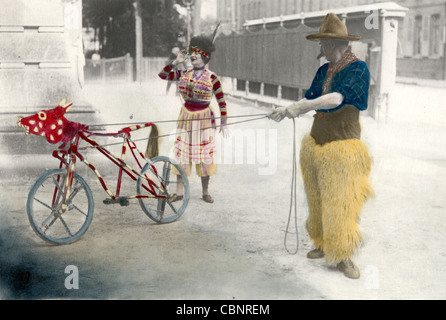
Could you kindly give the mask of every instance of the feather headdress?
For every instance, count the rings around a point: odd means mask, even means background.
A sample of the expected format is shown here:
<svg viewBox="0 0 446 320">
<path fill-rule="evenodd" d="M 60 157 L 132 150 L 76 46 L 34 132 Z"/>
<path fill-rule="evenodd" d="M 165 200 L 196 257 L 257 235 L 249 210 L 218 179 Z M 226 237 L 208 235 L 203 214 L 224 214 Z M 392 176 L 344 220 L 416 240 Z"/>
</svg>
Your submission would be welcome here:
<svg viewBox="0 0 446 320">
<path fill-rule="evenodd" d="M 215 41 L 219 34 L 220 26 L 221 28 L 221 23 L 218 23 L 211 37 L 203 35 L 196 36 L 191 39 L 189 46 L 189 51 L 194 52 L 200 53 L 205 59 L 210 60 L 212 54 L 215 50 Z"/>
<path fill-rule="evenodd" d="M 219 22 L 216 27 L 213 34 L 212 39 L 212 44 L 215 44 L 215 41 L 218 36 L 218 33 L 221 27 L 221 22 Z"/>
</svg>

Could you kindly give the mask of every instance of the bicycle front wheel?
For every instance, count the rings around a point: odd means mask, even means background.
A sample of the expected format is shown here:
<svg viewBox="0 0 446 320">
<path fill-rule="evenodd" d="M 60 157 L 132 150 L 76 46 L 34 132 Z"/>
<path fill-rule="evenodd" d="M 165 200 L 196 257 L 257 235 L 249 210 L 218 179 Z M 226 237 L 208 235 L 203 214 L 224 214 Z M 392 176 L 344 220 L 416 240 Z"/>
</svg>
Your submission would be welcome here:
<svg viewBox="0 0 446 320">
<path fill-rule="evenodd" d="M 189 185 L 187 176 L 181 166 L 177 164 L 174 160 L 164 156 L 152 158 L 151 163 L 147 163 L 143 168 L 141 173 L 146 179 L 139 178 L 137 182 L 137 192 L 140 198 L 138 199 L 142 209 L 148 217 L 158 223 L 169 223 L 178 219 L 184 212 L 188 204 L 190 196 Z M 183 185 L 183 199 L 175 202 L 170 202 L 170 197 L 176 191 L 177 181 L 177 176 L 171 172 L 173 167 L 179 172 Z M 157 187 L 153 187 L 156 193 L 156 197 L 147 190 L 148 181 L 153 181 Z"/>
<path fill-rule="evenodd" d="M 86 232 L 92 221 L 93 216 L 94 204 L 92 193 L 90 188 L 83 178 L 76 173 L 74 173 L 71 187 L 67 190 L 65 185 L 67 173 L 65 169 L 55 169 L 46 172 L 40 176 L 31 189 L 28 196 L 27 205 L 28 218 L 33 229 L 42 239 L 48 242 L 59 245 L 72 243 L 77 240 Z"/>
</svg>

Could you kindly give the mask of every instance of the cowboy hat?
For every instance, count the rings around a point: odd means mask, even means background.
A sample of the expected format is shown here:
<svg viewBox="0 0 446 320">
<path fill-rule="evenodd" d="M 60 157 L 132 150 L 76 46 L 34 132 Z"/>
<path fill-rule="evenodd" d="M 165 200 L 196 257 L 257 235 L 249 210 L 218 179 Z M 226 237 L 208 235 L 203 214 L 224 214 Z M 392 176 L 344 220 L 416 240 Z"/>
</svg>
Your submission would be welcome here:
<svg viewBox="0 0 446 320">
<path fill-rule="evenodd" d="M 325 17 L 320 25 L 319 32 L 315 34 L 307 35 L 306 39 L 314 41 L 319 40 L 338 40 L 357 41 L 361 39 L 361 37 L 356 35 L 352 35 L 348 34 L 347 28 L 343 22 L 333 13 L 328 13 Z"/>
</svg>

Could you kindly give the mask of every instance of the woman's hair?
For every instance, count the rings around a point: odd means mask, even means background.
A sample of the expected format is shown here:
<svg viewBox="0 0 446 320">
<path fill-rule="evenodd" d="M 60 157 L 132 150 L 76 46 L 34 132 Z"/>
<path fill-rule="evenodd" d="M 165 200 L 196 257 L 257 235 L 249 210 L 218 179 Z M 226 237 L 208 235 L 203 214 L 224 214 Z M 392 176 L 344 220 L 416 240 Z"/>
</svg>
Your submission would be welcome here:
<svg viewBox="0 0 446 320">
<path fill-rule="evenodd" d="M 211 39 L 205 36 L 199 35 L 201 36 L 196 36 L 194 37 L 190 40 L 189 49 L 196 48 L 197 48 L 202 51 L 208 55 L 208 57 L 202 54 L 202 58 L 205 64 L 207 64 L 210 60 L 213 51 L 214 52 L 215 51 L 215 47 Z"/>
</svg>

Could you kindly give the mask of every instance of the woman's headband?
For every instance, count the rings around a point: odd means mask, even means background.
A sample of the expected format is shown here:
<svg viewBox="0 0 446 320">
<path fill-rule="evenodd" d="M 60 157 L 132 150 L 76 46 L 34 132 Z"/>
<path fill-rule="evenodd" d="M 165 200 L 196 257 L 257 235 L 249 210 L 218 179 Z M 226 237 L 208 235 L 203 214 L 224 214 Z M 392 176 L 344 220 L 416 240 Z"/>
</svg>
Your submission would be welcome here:
<svg viewBox="0 0 446 320">
<path fill-rule="evenodd" d="M 195 52 L 200 54 L 207 58 L 211 57 L 210 56 L 210 54 L 202 50 L 195 46 L 191 47 L 190 47 L 189 51 L 191 52 Z"/>
</svg>

